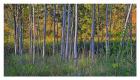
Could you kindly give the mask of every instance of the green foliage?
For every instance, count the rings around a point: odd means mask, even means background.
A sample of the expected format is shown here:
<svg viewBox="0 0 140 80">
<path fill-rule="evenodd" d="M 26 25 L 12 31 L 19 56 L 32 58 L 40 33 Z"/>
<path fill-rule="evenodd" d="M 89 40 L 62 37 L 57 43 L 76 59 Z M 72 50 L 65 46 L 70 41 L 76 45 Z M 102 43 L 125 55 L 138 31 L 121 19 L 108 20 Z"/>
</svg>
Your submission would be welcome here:
<svg viewBox="0 0 140 80">
<path fill-rule="evenodd" d="M 46 56 L 46 59 L 43 60 L 42 57 L 36 56 L 35 64 L 32 64 L 32 57 L 30 54 L 26 54 L 22 56 L 15 55 L 17 56 L 13 55 L 5 56 L 5 62 L 4 67 L 5 65 L 4 71 L 4 75 L 7 76 L 77 76 L 75 75 L 80 76 L 116 76 L 135 76 L 136 74 L 136 67 L 135 62 L 130 63 L 128 60 L 128 59 L 130 55 L 128 55 L 128 57 L 119 58 L 119 62 L 116 62 L 116 57 L 115 55 L 111 55 L 107 60 L 105 60 L 106 58 L 104 54 L 96 55 L 95 54 L 95 59 L 94 66 L 91 62 L 91 58 L 87 57 L 86 57 L 82 54 L 78 61 L 78 65 L 76 66 L 74 65 L 73 60 L 74 59 L 70 58 L 69 62 L 61 60 L 60 56 L 57 54 L 53 56 Z"/>
<path fill-rule="evenodd" d="M 54 44 L 59 47 L 58 48 L 58 49 L 54 55 L 52 55 L 53 33 L 53 15 L 52 17 L 53 11 L 53 5 L 51 4 L 48 5 L 48 9 L 47 28 L 46 51 L 44 60 L 42 57 L 42 52 L 43 36 L 44 12 L 44 5 L 38 4 L 40 5 L 35 5 L 35 22 L 39 21 L 39 32 L 40 41 L 37 40 L 35 41 L 36 45 L 36 49 L 34 50 L 38 51 L 35 55 L 35 64 L 32 64 L 32 54 L 29 54 L 29 44 L 30 46 L 29 37 L 29 27 L 31 23 L 29 21 L 29 5 L 22 5 L 23 9 L 23 17 L 22 15 L 23 21 L 23 55 L 13 55 L 14 53 L 14 34 L 13 17 L 12 15 L 14 10 L 12 9 L 12 5 L 8 4 L 4 5 L 4 14 L 5 12 L 4 19 L 5 23 L 4 24 L 4 57 L 4 75 L 7 76 L 136 76 L 136 45 L 135 36 L 131 36 L 135 38 L 134 39 L 132 46 L 133 52 L 132 57 L 130 52 L 131 48 L 131 43 L 129 38 L 125 38 L 124 41 L 125 46 L 120 46 L 122 35 L 121 37 L 123 26 L 124 28 L 125 15 L 126 15 L 125 11 L 125 7 L 126 7 L 124 4 L 120 5 L 116 4 L 112 5 L 112 23 L 111 25 L 112 29 L 110 33 L 110 26 L 109 28 L 109 34 L 113 35 L 109 41 L 109 48 L 110 52 L 106 57 L 105 52 L 105 42 L 106 38 L 105 37 L 106 31 L 105 27 L 106 17 L 105 12 L 106 8 L 105 4 L 100 4 L 100 17 L 97 15 L 99 15 L 97 10 L 96 13 L 96 18 L 95 31 L 96 35 L 94 36 L 95 40 L 95 50 L 94 63 L 92 63 L 90 51 L 90 43 L 92 16 L 92 5 L 90 4 L 82 4 L 78 5 L 78 46 L 77 44 L 78 48 L 79 57 L 77 66 L 74 65 L 74 63 L 72 55 L 70 55 L 70 57 L 69 61 L 63 60 L 61 59 L 59 54 L 60 54 L 61 43 L 60 39 L 61 39 L 62 6 L 63 5 L 57 5 L 57 9 L 56 16 L 58 20 L 59 23 L 58 28 L 59 28 L 57 37 L 58 36 L 59 38 L 58 43 Z M 103 38 L 99 43 L 99 52 L 97 52 L 97 34 L 98 34 L 100 35 L 100 39 Z M 133 25 L 128 25 L 128 28 L 132 28 L 132 34 L 135 34 L 135 26 L 131 27 Z M 129 37 L 127 28 L 124 33 L 125 37 Z M 97 30 L 98 28 L 99 30 L 99 24 L 101 28 L 98 32 Z M 98 18 L 100 18 L 100 25 L 99 23 Z M 109 5 L 109 10 L 110 12 L 111 8 Z M 97 9 L 97 4 L 96 6 L 96 11 Z M 73 8 L 72 13 L 73 13 L 74 9 Z M 71 7 L 74 8 L 74 5 Z M 37 50 L 39 47 L 39 51 Z M 103 36 L 102 34 L 103 31 Z M 38 19 L 39 16 L 39 20 Z M 110 25 L 110 21 L 109 24 Z"/>
</svg>

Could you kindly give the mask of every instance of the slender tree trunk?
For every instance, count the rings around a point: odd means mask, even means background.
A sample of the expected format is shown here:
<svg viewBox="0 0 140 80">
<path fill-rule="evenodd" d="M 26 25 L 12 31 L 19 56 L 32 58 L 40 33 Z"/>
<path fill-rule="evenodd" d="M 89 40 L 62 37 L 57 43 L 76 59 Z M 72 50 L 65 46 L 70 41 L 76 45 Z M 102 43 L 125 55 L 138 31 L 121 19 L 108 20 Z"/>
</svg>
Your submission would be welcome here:
<svg viewBox="0 0 140 80">
<path fill-rule="evenodd" d="M 128 49 L 128 46 L 127 48 L 129 41 L 128 39 L 129 35 L 128 33 L 125 37 L 124 35 L 124 40 L 122 40 L 121 44 L 122 48 L 123 46 L 124 48 L 126 43 L 126 48 Z M 129 4 L 126 4 L 124 15 L 124 17 L 128 17 L 127 16 L 128 11 L 129 7 Z M 124 19 L 124 24 L 125 22 L 125 18 Z M 126 52 L 128 53 L 130 51 Z"/>
<path fill-rule="evenodd" d="M 55 25 L 56 21 L 55 23 L 56 19 L 55 21 L 56 13 L 56 5 L 54 3 L 54 10 L 53 17 L 54 21 L 53 19 L 54 25 L 54 34 L 53 47 L 53 56 L 55 52 L 55 41 L 56 43 L 55 38 L 56 33 L 55 32 Z"/>
<path fill-rule="evenodd" d="M 108 4 L 106 4 L 106 60 L 109 53 L 109 39 L 108 28 L 109 24 L 108 23 Z"/>
<path fill-rule="evenodd" d="M 35 26 L 34 13 L 34 5 L 32 5 L 33 13 L 33 65 L 35 61 Z"/>
<path fill-rule="evenodd" d="M 21 39 L 21 52 L 20 53 L 21 53 L 21 56 L 23 54 L 23 21 L 21 16 L 21 38 L 20 38 Z M 22 16 L 22 15 L 21 15 Z"/>
<path fill-rule="evenodd" d="M 16 31 L 17 35 L 16 33 L 17 40 L 16 38 L 17 44 L 17 51 L 18 55 L 20 51 L 19 48 L 19 5 L 17 3 L 16 8 L 16 16 L 17 14 L 16 20 L 17 24 Z"/>
<path fill-rule="evenodd" d="M 92 29 L 91 34 L 91 53 L 92 63 L 94 63 L 94 53 L 95 51 L 94 46 L 94 42 L 95 30 L 95 17 L 96 9 L 96 5 L 94 3 L 93 7 L 92 18 L 92 24 L 91 31 Z"/>
<path fill-rule="evenodd" d="M 109 41 L 110 41 L 109 43 L 110 47 L 112 42 L 111 41 L 112 28 L 112 5 L 110 3 L 110 28 Z"/>
<path fill-rule="evenodd" d="M 57 42 L 56 40 L 57 44 L 56 50 L 59 54 L 59 39 L 58 41 L 59 37 L 58 32 L 59 22 L 59 18 L 57 16 L 56 23 L 56 29 L 57 27 L 56 32 L 57 37 L 56 35 L 57 38 Z M 59 10 L 57 10 L 58 8 L 56 10 L 57 15 L 58 13 L 59 15 Z M 59 7 L 59 6 L 60 5 L 56 6 Z"/>
<path fill-rule="evenodd" d="M 64 36 L 66 24 L 66 4 L 64 4 L 63 7 L 63 17 L 62 28 L 62 32 L 61 45 L 61 58 L 63 59 L 64 58 L 65 48 Z"/>
<path fill-rule="evenodd" d="M 41 30 L 40 25 L 40 16 L 38 16 L 38 33 L 39 43 L 38 41 L 39 45 L 38 43 L 39 47 L 39 54 L 43 55 L 43 50 L 42 46 L 43 46 L 41 42 L 42 39 L 41 34 L 42 36 L 41 32 L 40 28 Z"/>
<path fill-rule="evenodd" d="M 127 29 L 127 25 L 131 11 L 132 5 L 131 3 L 127 14 L 127 16 L 125 22 L 123 31 L 122 36 L 122 43 L 120 44 L 123 44 L 123 42 L 125 34 L 125 30 Z"/>
<path fill-rule="evenodd" d="M 17 38 L 16 40 L 17 42 L 17 52 L 19 55 L 19 20 L 18 16 L 19 18 L 18 13 L 18 5 L 17 8 L 17 26 L 16 30 L 17 36 L 16 34 Z"/>
<path fill-rule="evenodd" d="M 102 48 L 104 51 L 104 34 L 103 33 L 104 29 L 103 31 L 104 25 L 103 20 L 101 20 L 101 27 L 102 31 L 101 29 L 102 33 L 101 31 L 101 36 Z"/>
<path fill-rule="evenodd" d="M 16 6 L 18 5 L 13 5 L 13 11 L 14 9 L 13 13 L 14 23 L 14 40 L 15 52 L 15 56 L 17 53 L 17 33 L 15 32 L 17 32 L 16 28 L 17 30 L 17 24 L 16 20 L 17 22 L 16 17 Z"/>
<path fill-rule="evenodd" d="M 56 23 L 57 32 L 56 30 L 57 37 L 57 41 L 55 42 L 57 42 L 57 46 L 56 51 L 60 52 L 59 51 L 59 46 L 58 37 L 59 39 L 58 30 L 58 18 L 56 21 L 57 25 Z"/>
<path fill-rule="evenodd" d="M 74 43 L 74 62 L 76 66 L 77 64 L 78 55 L 77 50 L 77 4 L 75 4 L 75 30 Z"/>
<path fill-rule="evenodd" d="M 98 5 L 98 21 L 97 34 L 98 39 L 97 44 L 97 53 L 99 53 L 99 41 L 100 43 L 99 38 L 99 32 L 100 30 L 99 31 L 100 25 L 100 19 L 99 21 L 100 17 L 99 19 L 100 15 L 99 11 L 100 13 L 99 8 L 99 3 Z"/>
<path fill-rule="evenodd" d="M 70 24 L 70 19 L 71 13 L 70 15 L 71 5 L 69 3 L 68 8 L 68 23 L 67 32 L 66 45 L 66 50 L 65 55 L 66 53 L 65 57 L 67 61 L 68 60 L 69 54 L 69 36 Z"/>
<path fill-rule="evenodd" d="M 43 55 L 42 55 L 44 59 L 44 56 L 46 52 L 45 53 L 46 49 L 45 51 L 46 47 L 46 25 L 47 13 L 47 5 L 45 5 L 45 9 L 44 18 L 44 30 L 43 28 L 44 32 L 43 43 Z"/>
<path fill-rule="evenodd" d="M 40 18 L 39 13 L 39 7 L 38 9 L 37 12 L 38 10 L 37 22 L 37 52 L 39 56 L 40 52 L 40 44 L 39 46 L 40 42 L 40 34 L 39 36 L 40 32 L 40 26 L 39 22 L 40 24 L 39 20 L 40 22 L 39 16 Z"/>
<path fill-rule="evenodd" d="M 74 29 L 73 31 L 74 24 L 73 26 L 74 22 L 74 19 L 73 21 L 74 18 L 73 19 L 74 16 L 73 8 L 75 8 L 71 6 L 71 10 L 72 12 L 71 17 L 71 21 L 70 19 L 71 23 L 70 34 L 69 42 L 70 40 L 70 48 L 69 53 L 70 51 L 69 59 L 72 55 L 73 57 L 73 39 L 74 41 L 73 37 L 73 33 Z"/>
<path fill-rule="evenodd" d="M 19 17 L 19 54 L 22 55 L 22 8 L 20 4 L 19 6 L 19 15 L 18 13 Z"/>
<path fill-rule="evenodd" d="M 132 6 L 132 5 L 131 3 L 127 14 L 127 16 L 125 22 L 123 31 L 122 36 L 122 43 L 124 39 L 125 34 L 124 36 L 124 34 L 127 27 L 127 25 L 130 14 Z"/>
<path fill-rule="evenodd" d="M 130 11 L 129 24 L 130 24 L 129 27 L 129 31 L 130 43 L 130 48 L 131 60 L 133 60 L 133 50 L 132 37 L 132 11 Z"/>
<path fill-rule="evenodd" d="M 125 49 L 129 49 L 128 45 L 129 47 L 128 43 L 129 45 L 129 32 L 128 35 L 127 33 L 125 37 L 124 35 L 124 39 L 126 40 L 122 40 L 122 47 L 125 47 Z M 129 8 L 129 4 L 126 4 L 125 7 L 125 11 L 124 16 L 127 17 L 128 10 Z M 127 50 L 127 54 L 131 51 Z M 125 17 L 124 19 L 124 24 L 125 22 Z M 126 43 L 126 47 L 125 45 Z M 128 33 L 128 30 L 127 31 Z"/>
<path fill-rule="evenodd" d="M 32 39 L 33 41 L 32 32 L 32 25 L 33 27 L 32 23 L 33 25 L 32 19 L 33 21 L 32 10 L 32 6 L 29 7 L 30 11 L 29 16 L 30 26 L 30 30 L 29 28 L 30 32 L 30 51 L 29 49 L 30 52 L 28 53 L 32 54 L 33 50 L 33 43 Z"/>
</svg>

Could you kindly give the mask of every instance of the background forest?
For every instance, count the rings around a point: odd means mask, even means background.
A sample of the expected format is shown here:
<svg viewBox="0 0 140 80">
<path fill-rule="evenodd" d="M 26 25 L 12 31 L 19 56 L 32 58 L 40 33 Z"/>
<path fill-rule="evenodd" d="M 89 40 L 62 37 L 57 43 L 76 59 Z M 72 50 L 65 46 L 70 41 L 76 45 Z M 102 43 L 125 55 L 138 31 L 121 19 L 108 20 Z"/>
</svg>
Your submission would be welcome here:
<svg viewBox="0 0 140 80">
<path fill-rule="evenodd" d="M 7 76 L 135 76 L 136 74 L 136 4 L 5 4 L 4 7 L 4 75 Z"/>
</svg>

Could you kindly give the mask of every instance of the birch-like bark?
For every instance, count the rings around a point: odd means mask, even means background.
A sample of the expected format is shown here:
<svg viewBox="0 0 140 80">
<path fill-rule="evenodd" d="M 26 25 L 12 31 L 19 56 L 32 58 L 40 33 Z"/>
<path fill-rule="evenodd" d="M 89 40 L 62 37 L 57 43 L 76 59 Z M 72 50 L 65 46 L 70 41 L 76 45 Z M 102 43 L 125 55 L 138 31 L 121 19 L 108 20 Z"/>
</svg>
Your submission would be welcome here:
<svg viewBox="0 0 140 80">
<path fill-rule="evenodd" d="M 108 4 L 106 4 L 106 60 L 109 53 L 109 39 L 108 28 L 109 24 L 108 23 Z"/>
<path fill-rule="evenodd" d="M 16 17 L 16 5 L 13 5 L 13 11 L 14 9 L 13 13 L 14 23 L 14 40 L 15 52 L 15 56 L 17 53 L 17 43 L 16 39 L 17 41 L 17 37 L 16 34 L 17 36 L 16 30 L 17 32 L 16 28 L 17 30 L 17 24 L 16 20 L 17 22 Z"/>
<path fill-rule="evenodd" d="M 18 9 L 19 11 L 18 18 L 19 16 L 19 27 L 18 25 L 19 29 L 19 54 L 22 55 L 22 8 L 20 4 L 18 8 L 20 9 Z"/>
<path fill-rule="evenodd" d="M 123 31 L 122 36 L 122 42 L 124 39 L 124 35 L 126 28 L 127 30 L 127 25 L 129 17 L 131 12 L 132 4 L 130 4 L 130 5 L 127 16 L 125 22 Z"/>
<path fill-rule="evenodd" d="M 63 59 L 64 58 L 65 48 L 64 36 L 65 30 L 66 24 L 65 26 L 66 22 L 66 4 L 64 4 L 63 7 L 63 16 L 62 29 L 61 28 L 62 32 L 61 35 L 62 33 L 61 44 L 61 59 Z"/>
<path fill-rule="evenodd" d="M 74 43 L 74 62 L 76 66 L 77 64 L 77 60 L 78 56 L 77 49 L 77 4 L 75 4 L 75 30 Z"/>
<path fill-rule="evenodd" d="M 67 32 L 66 45 L 66 49 L 65 56 L 66 60 L 68 60 L 69 52 L 69 36 L 70 24 L 70 19 L 71 13 L 70 15 L 71 5 L 69 3 L 68 8 L 68 23 Z"/>
<path fill-rule="evenodd" d="M 44 30 L 43 28 L 44 32 L 43 43 L 43 53 L 42 57 L 44 58 L 44 56 L 46 52 L 45 53 L 46 49 L 45 51 L 46 47 L 46 26 L 47 14 L 47 5 L 45 5 L 44 20 Z"/>
</svg>

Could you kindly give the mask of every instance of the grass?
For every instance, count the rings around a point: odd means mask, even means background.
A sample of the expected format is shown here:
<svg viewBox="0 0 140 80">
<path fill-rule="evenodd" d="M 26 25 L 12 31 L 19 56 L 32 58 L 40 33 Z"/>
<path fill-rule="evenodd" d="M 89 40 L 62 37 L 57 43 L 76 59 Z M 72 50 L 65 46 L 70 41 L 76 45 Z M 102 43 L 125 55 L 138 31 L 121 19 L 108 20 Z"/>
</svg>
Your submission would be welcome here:
<svg viewBox="0 0 140 80">
<path fill-rule="evenodd" d="M 24 51 L 22 56 L 18 55 L 13 55 L 15 54 L 10 52 L 14 52 L 14 46 L 8 45 L 10 46 L 6 45 L 4 47 L 5 56 L 4 54 L 4 75 L 7 76 L 136 76 L 136 44 L 133 40 L 133 59 L 131 59 L 130 43 L 126 44 L 126 42 L 124 47 L 120 47 L 120 42 L 116 41 L 117 42 L 110 42 L 111 47 L 110 48 L 110 52 L 107 59 L 106 60 L 105 47 L 106 46 L 102 47 L 100 43 L 99 45 L 100 49 L 99 48 L 99 52 L 95 54 L 94 59 L 94 64 L 92 64 L 90 54 L 88 55 L 90 48 L 90 42 L 87 42 L 85 45 L 86 49 L 85 50 L 82 42 L 80 42 L 78 44 L 78 51 L 79 55 L 78 62 L 77 66 L 74 65 L 74 63 L 72 55 L 71 56 L 69 60 L 70 61 L 63 60 L 61 59 L 60 54 L 60 43 L 56 45 L 59 47 L 59 48 L 56 54 L 54 55 L 50 54 L 52 53 L 52 45 L 48 43 L 47 46 L 47 52 L 44 59 L 43 60 L 42 55 L 37 53 L 35 57 L 35 64 L 32 64 L 32 55 L 26 52 L 30 51 L 24 47 Z M 97 51 L 97 47 L 95 47 L 96 52 Z M 97 46 L 97 43 L 95 43 L 95 46 Z M 104 45 L 105 45 L 105 43 L 101 43 Z"/>
<path fill-rule="evenodd" d="M 27 53 L 21 56 L 17 55 L 10 54 L 12 55 L 6 56 L 5 55 L 4 66 L 4 75 L 7 76 L 136 76 L 136 65 L 135 61 L 132 61 L 132 62 L 128 60 L 130 57 L 129 55 L 122 58 L 119 58 L 118 63 L 116 60 L 116 56 L 114 55 L 109 56 L 109 57 L 106 61 L 106 58 L 104 54 L 95 55 L 94 62 L 94 64 L 91 63 L 91 59 L 90 57 L 86 57 L 82 54 L 80 58 L 78 60 L 78 64 L 76 67 L 73 62 L 74 62 L 72 58 L 67 62 L 68 61 L 61 60 L 59 54 L 57 54 L 53 56 L 45 56 L 46 58 L 44 59 L 43 60 L 41 56 L 36 56 L 35 64 L 32 64 L 32 55 L 31 55 Z"/>
</svg>

